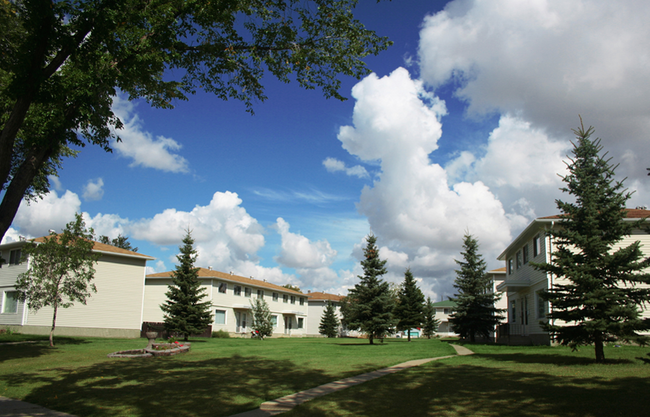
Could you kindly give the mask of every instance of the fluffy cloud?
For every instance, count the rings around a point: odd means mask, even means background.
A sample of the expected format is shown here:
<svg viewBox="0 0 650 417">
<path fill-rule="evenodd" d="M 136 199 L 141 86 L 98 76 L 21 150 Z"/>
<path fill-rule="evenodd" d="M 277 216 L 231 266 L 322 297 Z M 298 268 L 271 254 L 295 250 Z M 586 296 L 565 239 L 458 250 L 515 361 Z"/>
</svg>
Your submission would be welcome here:
<svg viewBox="0 0 650 417">
<path fill-rule="evenodd" d="M 436 87 L 452 82 L 459 97 L 467 101 L 470 115 L 495 111 L 513 115 L 556 138 L 566 140 L 572 136 L 571 129 L 579 125 L 578 114 L 582 115 L 586 125 L 594 125 L 598 136 L 603 138 L 603 144 L 615 161 L 623 162 L 618 171 L 621 177 L 640 178 L 645 175 L 646 156 L 650 151 L 647 133 L 650 129 L 650 74 L 647 69 L 650 55 L 650 26 L 646 23 L 650 11 L 650 3 L 642 0 L 544 1 L 476 0 L 451 2 L 444 11 L 425 18 L 421 32 L 419 56 L 422 79 L 431 86 Z"/>
<path fill-rule="evenodd" d="M 51 191 L 41 199 L 37 199 L 31 202 L 22 201 L 17 213 L 12 224 L 14 228 L 18 229 L 21 235 L 32 237 L 37 237 L 47 235 L 50 228 L 58 231 L 62 230 L 66 224 L 74 220 L 76 213 L 80 212 L 81 202 L 77 194 L 67 191 L 59 198 L 57 191 Z"/>
<path fill-rule="evenodd" d="M 355 176 L 359 178 L 369 178 L 369 175 L 367 171 L 364 166 L 358 165 L 351 167 L 346 167 L 344 162 L 332 157 L 328 157 L 322 162 L 328 172 L 345 172 L 349 176 Z"/>
<path fill-rule="evenodd" d="M 276 262 L 290 268 L 313 269 L 328 267 L 334 260 L 338 252 L 332 249 L 327 241 L 312 242 L 302 235 L 289 232 L 290 225 L 283 218 L 278 218 L 276 225 L 282 240 L 280 254 L 275 258 Z"/>
<path fill-rule="evenodd" d="M 114 141 L 110 144 L 122 156 L 133 159 L 131 166 L 139 166 L 177 173 L 184 173 L 189 172 L 187 160 L 174 152 L 179 151 L 182 146 L 173 139 L 159 136 L 154 139 L 150 133 L 143 130 L 140 119 L 134 111 L 134 104 L 116 95 L 113 103 L 112 110 L 122 121 L 125 127 L 115 133 L 120 137 L 121 141 Z"/>
<path fill-rule="evenodd" d="M 104 190 L 103 189 L 104 183 L 102 178 L 98 178 L 96 181 L 90 180 L 87 183 L 84 187 L 83 193 L 83 197 L 85 201 L 96 201 L 101 200 L 104 194 Z"/>
</svg>

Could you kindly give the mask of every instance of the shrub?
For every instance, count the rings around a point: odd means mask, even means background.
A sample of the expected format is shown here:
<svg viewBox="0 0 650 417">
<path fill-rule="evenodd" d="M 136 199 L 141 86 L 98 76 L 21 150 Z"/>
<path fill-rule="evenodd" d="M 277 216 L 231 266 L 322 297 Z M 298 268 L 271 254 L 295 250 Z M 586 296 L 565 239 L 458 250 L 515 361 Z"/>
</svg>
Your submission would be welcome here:
<svg viewBox="0 0 650 417">
<path fill-rule="evenodd" d="M 215 338 L 230 338 L 230 333 L 224 330 L 217 330 L 219 331 L 212 332 L 212 337 Z"/>
</svg>

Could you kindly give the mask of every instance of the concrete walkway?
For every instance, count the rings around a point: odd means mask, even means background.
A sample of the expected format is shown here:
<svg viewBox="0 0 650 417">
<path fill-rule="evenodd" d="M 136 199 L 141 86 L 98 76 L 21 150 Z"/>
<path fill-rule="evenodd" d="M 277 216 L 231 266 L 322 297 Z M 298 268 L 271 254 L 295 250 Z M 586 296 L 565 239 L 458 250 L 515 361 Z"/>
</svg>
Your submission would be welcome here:
<svg viewBox="0 0 650 417">
<path fill-rule="evenodd" d="M 457 355 L 450 355 L 441 357 L 413 360 L 375 371 L 336 381 L 307 390 L 292 394 L 275 400 L 262 403 L 260 408 L 235 415 L 230 417 L 265 417 L 272 416 L 286 412 L 307 401 L 387 375 L 427 363 L 433 361 L 450 358 Z M 0 396 L 0 417 L 76 417 L 69 414 L 55 411 L 36 405 Z M 462 346 L 451 344 L 458 356 L 473 355 L 472 351 Z"/>
<path fill-rule="evenodd" d="M 441 357 L 413 360 L 375 371 L 336 381 L 307 390 L 292 394 L 275 400 L 262 403 L 259 409 L 257 409 L 231 416 L 232 417 L 263 417 L 272 416 L 286 412 L 307 401 L 381 377 L 390 374 L 424 364 L 432 361 L 450 358 L 457 355 L 449 355 Z M 472 351 L 462 346 L 452 344 L 451 346 L 456 350 L 458 356 L 473 355 Z"/>
</svg>

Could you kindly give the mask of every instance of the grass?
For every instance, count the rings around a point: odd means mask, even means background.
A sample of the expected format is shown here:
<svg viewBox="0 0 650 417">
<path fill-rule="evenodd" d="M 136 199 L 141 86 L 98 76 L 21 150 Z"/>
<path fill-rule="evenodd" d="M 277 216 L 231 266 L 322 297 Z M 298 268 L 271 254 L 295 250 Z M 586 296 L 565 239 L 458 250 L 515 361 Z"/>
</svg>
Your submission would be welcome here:
<svg viewBox="0 0 650 417">
<path fill-rule="evenodd" d="M 466 344 L 476 354 L 472 356 L 458 357 L 428 364 L 376 380 L 303 404 L 285 415 L 289 417 L 308 416 L 375 416 L 379 415 L 402 416 L 518 416 L 531 417 L 556 416 L 646 416 L 650 407 L 650 349 L 630 346 L 606 348 L 607 364 L 594 364 L 593 348 L 584 348 L 576 353 L 565 347 L 519 347 Z"/>
<path fill-rule="evenodd" d="M 170 357 L 139 359 L 108 359 L 106 355 L 114 351 L 143 348 L 146 344 L 145 340 L 70 338 L 55 337 L 56 348 L 50 349 L 46 339 L 33 344 L 9 345 L 0 346 L 0 395 L 23 400 L 80 416 L 157 416 L 163 414 L 182 416 L 227 416 L 258 407 L 262 402 L 338 379 L 381 368 L 413 359 L 448 355 L 454 352 L 449 345 L 438 340 L 415 340 L 410 343 L 400 339 L 387 339 L 384 344 L 369 345 L 366 339 L 267 339 L 263 341 L 247 339 L 193 339 L 191 353 Z M 12 336 L 23 341 L 26 337 L 19 335 L 6 336 L 5 341 Z"/>
</svg>

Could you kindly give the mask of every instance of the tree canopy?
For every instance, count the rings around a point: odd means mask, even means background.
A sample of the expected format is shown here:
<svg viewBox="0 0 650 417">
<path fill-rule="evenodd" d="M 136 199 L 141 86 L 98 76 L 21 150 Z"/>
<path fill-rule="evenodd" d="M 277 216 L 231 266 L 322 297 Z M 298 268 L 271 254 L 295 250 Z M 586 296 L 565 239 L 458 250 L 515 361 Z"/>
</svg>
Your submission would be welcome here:
<svg viewBox="0 0 650 417">
<path fill-rule="evenodd" d="M 78 154 L 73 148 L 93 144 L 110 152 L 110 142 L 122 124 L 111 108 L 113 97 L 121 91 L 131 99 L 143 98 L 154 107 L 171 108 L 173 100 L 185 100 L 201 88 L 219 98 L 241 100 L 251 111 L 253 102 L 266 99 L 262 82 L 266 73 L 284 82 L 293 80 L 306 89 L 320 88 L 325 96 L 341 99 L 339 74 L 359 78 L 369 72 L 362 58 L 386 49 L 391 43 L 368 29 L 352 15 L 358 0 L 218 0 L 214 1 L 168 0 L 145 2 L 133 0 L 58 1 L 44 0 L 0 1 L 0 188 L 4 193 L 0 207 L 0 239 L 8 229 L 23 198 L 33 198 L 49 191 L 48 175 L 56 175 L 63 158 Z"/>
<path fill-rule="evenodd" d="M 339 327 L 339 321 L 337 317 L 335 312 L 335 308 L 334 304 L 330 301 L 328 301 L 325 309 L 321 318 L 319 326 L 319 333 L 329 338 L 333 338 L 337 335 Z"/>
<path fill-rule="evenodd" d="M 543 321 L 542 326 L 553 335 L 559 343 L 574 347 L 594 344 L 596 362 L 605 361 L 603 346 L 605 342 L 622 339 L 646 344 L 649 338 L 638 334 L 650 328 L 650 319 L 641 318 L 641 308 L 646 308 L 650 302 L 650 287 L 641 285 L 650 283 L 650 274 L 643 271 L 650 266 L 650 258 L 645 258 L 637 241 L 623 248 L 620 243 L 623 238 L 631 235 L 635 229 L 642 229 L 644 220 L 636 221 L 626 220 L 625 204 L 632 194 L 623 188 L 623 182 L 614 180 L 615 168 L 601 153 L 603 149 L 599 139 L 592 140 L 593 127 L 585 129 L 581 122 L 580 128 L 573 131 L 576 135 L 572 157 L 567 164 L 568 174 L 562 178 L 566 186 L 560 189 L 574 198 L 570 201 L 556 200 L 557 206 L 561 213 L 558 226 L 549 230 L 555 246 L 550 263 L 532 264 L 537 268 L 557 277 L 550 288 L 542 294 L 552 307 L 547 315 L 548 321 Z"/>
<path fill-rule="evenodd" d="M 424 319 L 422 331 L 423 335 L 429 339 L 434 335 L 438 328 L 440 321 L 435 318 L 435 308 L 432 301 L 430 297 L 428 297 L 425 305 L 423 315 L 424 315 Z"/>
<path fill-rule="evenodd" d="M 469 338 L 473 343 L 477 335 L 487 338 L 502 318 L 501 311 L 494 306 L 499 299 L 501 295 L 492 291 L 492 282 L 486 271 L 486 264 L 478 250 L 479 246 L 478 242 L 472 235 L 466 234 L 464 238 L 463 249 L 463 261 L 455 261 L 461 268 L 456 271 L 457 276 L 454 285 L 458 292 L 455 295 L 456 307 L 450 317 L 450 321 L 458 334 L 463 338 Z"/>
<path fill-rule="evenodd" d="M 128 237 L 118 234 L 118 237 L 111 240 L 108 236 L 103 235 L 99 236 L 98 241 L 99 242 L 134 252 L 138 252 L 138 247 L 132 247 L 131 243 L 128 241 Z"/>
<path fill-rule="evenodd" d="M 398 294 L 398 302 L 395 308 L 395 315 L 398 320 L 397 327 L 398 330 L 407 330 L 408 341 L 410 342 L 411 338 L 411 330 L 412 328 L 421 326 L 424 320 L 424 295 L 419 288 L 409 268 L 405 272 L 405 278 Z"/>
<path fill-rule="evenodd" d="M 25 259 L 29 258 L 29 266 L 26 272 L 19 275 L 15 286 L 19 300 L 26 301 L 31 310 L 37 311 L 44 307 L 51 307 L 53 311 L 52 325 L 49 338 L 50 346 L 54 346 L 53 335 L 55 329 L 58 309 L 71 307 L 75 302 L 86 303 L 92 292 L 98 292 L 93 282 L 95 271 L 94 266 L 101 255 L 93 252 L 92 229 L 86 229 L 84 220 L 80 214 L 75 214 L 75 221 L 68 223 L 61 234 L 52 233 L 43 238 L 42 242 L 28 242 L 22 249 Z"/>
<path fill-rule="evenodd" d="M 265 337 L 271 336 L 273 332 L 273 326 L 270 309 L 269 309 L 268 305 L 264 299 L 258 297 L 254 300 L 250 302 L 251 306 L 252 323 L 252 327 L 258 334 L 261 341 Z"/>
</svg>

